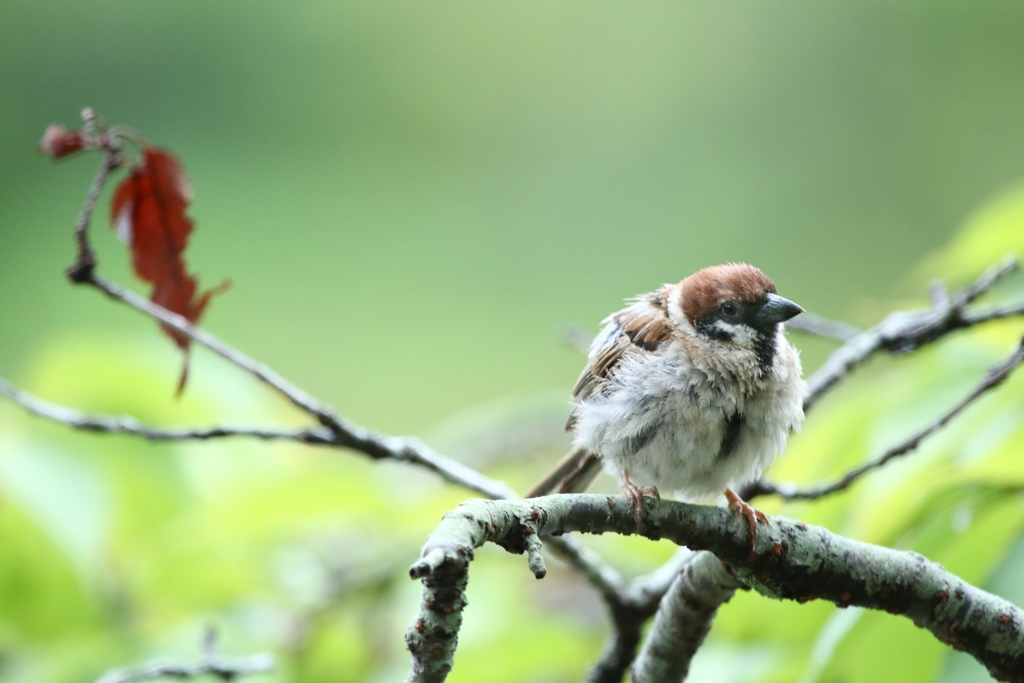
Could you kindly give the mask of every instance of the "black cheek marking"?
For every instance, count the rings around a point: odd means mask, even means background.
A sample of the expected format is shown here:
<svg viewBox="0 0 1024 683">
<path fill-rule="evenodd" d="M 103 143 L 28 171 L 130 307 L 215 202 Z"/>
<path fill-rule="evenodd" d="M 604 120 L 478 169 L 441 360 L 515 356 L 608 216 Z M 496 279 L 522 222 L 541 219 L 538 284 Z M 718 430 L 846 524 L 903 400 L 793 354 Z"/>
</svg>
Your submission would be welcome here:
<svg viewBox="0 0 1024 683">
<path fill-rule="evenodd" d="M 737 445 L 744 422 L 744 418 L 742 414 L 737 411 L 727 418 L 725 428 L 725 432 L 722 439 L 717 459 L 721 460 L 727 458 L 735 449 Z"/>
<path fill-rule="evenodd" d="M 734 335 L 714 325 L 717 320 L 717 316 L 710 318 L 706 317 L 698 320 L 695 325 L 697 332 L 708 338 L 719 341 L 726 342 L 732 341 Z"/>
</svg>

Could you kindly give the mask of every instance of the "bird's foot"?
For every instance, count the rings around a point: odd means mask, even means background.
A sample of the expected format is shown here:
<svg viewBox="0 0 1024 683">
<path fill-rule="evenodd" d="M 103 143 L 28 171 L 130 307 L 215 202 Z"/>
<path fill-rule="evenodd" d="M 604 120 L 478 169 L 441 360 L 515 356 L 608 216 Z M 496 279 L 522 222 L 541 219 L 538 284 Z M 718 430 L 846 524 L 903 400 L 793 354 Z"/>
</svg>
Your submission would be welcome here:
<svg viewBox="0 0 1024 683">
<path fill-rule="evenodd" d="M 637 486 L 629 480 L 628 473 L 624 473 L 623 482 L 621 488 L 622 492 L 629 501 L 633 516 L 637 523 L 638 532 L 640 530 L 643 514 L 643 495 L 651 495 L 660 503 L 661 500 L 659 490 L 654 486 Z"/>
<path fill-rule="evenodd" d="M 766 525 L 770 526 L 769 518 L 763 512 L 753 507 L 748 503 L 744 501 L 735 493 L 731 489 L 726 488 L 724 493 L 728 501 L 728 507 L 736 513 L 744 516 L 747 520 L 749 524 L 750 530 L 748 537 L 752 542 L 756 538 L 757 532 L 757 525 L 759 521 Z"/>
</svg>

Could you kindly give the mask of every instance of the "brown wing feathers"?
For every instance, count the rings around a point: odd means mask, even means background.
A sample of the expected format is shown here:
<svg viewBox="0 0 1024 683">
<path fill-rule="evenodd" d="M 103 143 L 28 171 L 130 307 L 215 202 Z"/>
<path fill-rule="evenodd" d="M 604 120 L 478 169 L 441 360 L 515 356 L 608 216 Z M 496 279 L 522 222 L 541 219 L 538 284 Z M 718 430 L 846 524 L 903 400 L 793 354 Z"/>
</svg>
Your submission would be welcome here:
<svg viewBox="0 0 1024 683">
<path fill-rule="evenodd" d="M 662 290 L 645 296 L 637 303 L 610 316 L 608 322 L 619 328 L 603 347 L 591 350 L 590 357 L 573 390 L 573 396 L 576 402 L 584 400 L 599 390 L 625 354 L 642 351 L 650 352 L 655 350 L 671 336 L 671 325 L 667 311 L 667 293 Z M 554 492 L 567 493 L 584 491 L 599 473 L 601 468 L 599 459 L 594 455 L 581 449 L 574 448 L 539 482 L 528 493 L 525 497 L 534 497 Z M 571 431 L 574 424 L 574 416 L 570 415 L 565 430 Z"/>
<path fill-rule="evenodd" d="M 667 295 L 662 291 L 645 296 L 639 303 L 615 314 L 613 318 L 622 325 L 623 331 L 633 344 L 648 351 L 653 351 L 670 337 L 671 331 L 671 324 L 667 311 Z"/>
<path fill-rule="evenodd" d="M 599 349 L 592 349 L 589 359 L 573 390 L 573 398 L 578 402 L 590 396 L 611 373 L 623 355 L 636 347 L 651 352 L 670 337 L 671 325 L 667 312 L 667 296 L 662 290 L 645 296 L 641 301 L 610 316 L 608 322 L 620 328 L 609 342 Z M 573 427 L 571 417 L 566 429 Z"/>
</svg>

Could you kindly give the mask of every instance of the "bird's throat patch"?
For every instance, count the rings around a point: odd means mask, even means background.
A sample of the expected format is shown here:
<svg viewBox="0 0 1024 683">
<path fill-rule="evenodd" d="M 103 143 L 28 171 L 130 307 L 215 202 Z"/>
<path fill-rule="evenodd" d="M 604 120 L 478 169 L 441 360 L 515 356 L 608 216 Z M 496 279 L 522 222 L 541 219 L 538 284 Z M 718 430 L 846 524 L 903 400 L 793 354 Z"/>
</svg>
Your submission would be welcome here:
<svg viewBox="0 0 1024 683">
<path fill-rule="evenodd" d="M 772 366 L 776 350 L 776 341 L 778 325 L 773 325 L 771 331 L 759 332 L 756 337 L 754 344 L 754 350 L 758 365 L 762 375 L 768 372 Z"/>
</svg>

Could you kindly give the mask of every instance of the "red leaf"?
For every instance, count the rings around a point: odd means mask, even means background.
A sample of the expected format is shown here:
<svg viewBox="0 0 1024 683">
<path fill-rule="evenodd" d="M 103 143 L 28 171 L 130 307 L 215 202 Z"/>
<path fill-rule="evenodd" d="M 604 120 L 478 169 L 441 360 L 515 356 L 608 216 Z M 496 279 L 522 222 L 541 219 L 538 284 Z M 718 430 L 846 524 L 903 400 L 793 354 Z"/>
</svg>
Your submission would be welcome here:
<svg viewBox="0 0 1024 683">
<path fill-rule="evenodd" d="M 84 149 L 84 139 L 80 131 L 76 130 L 68 131 L 60 124 L 52 124 L 46 130 L 37 148 L 39 152 L 44 153 L 55 159 L 59 159 Z"/>
<path fill-rule="evenodd" d="M 170 152 L 144 146 L 141 159 L 132 168 L 129 175 L 116 188 L 112 201 L 110 219 L 118 234 L 131 248 L 135 273 L 154 287 L 151 296 L 153 302 L 197 324 L 199 319 L 215 290 L 198 294 L 198 281 L 187 273 L 182 256 L 194 224 L 185 213 L 191 198 L 189 186 L 179 162 Z M 173 328 L 161 324 L 163 331 L 170 336 L 186 356 L 178 390 L 179 395 L 184 388 L 187 377 L 189 356 L 189 339 Z"/>
</svg>

